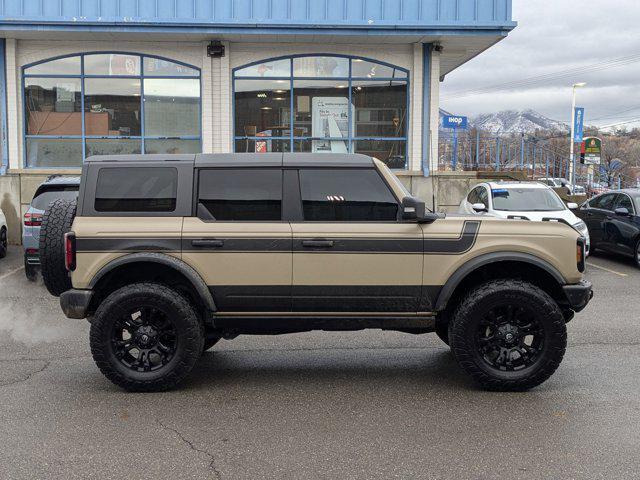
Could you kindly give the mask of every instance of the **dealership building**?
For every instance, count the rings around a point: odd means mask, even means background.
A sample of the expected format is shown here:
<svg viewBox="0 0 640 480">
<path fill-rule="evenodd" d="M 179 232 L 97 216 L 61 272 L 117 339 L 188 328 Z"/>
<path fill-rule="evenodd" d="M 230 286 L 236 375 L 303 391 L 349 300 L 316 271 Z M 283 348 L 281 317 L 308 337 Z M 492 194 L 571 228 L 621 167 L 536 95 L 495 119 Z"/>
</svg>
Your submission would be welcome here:
<svg viewBox="0 0 640 480">
<path fill-rule="evenodd" d="M 0 4 L 0 106 L 2 113 L 2 163 L 0 181 L 0 204 L 12 223 L 17 223 L 37 185 L 50 174 L 77 174 L 84 158 L 99 154 L 227 152 L 354 152 L 377 157 L 399 173 L 407 184 L 434 175 L 438 162 L 439 85 L 446 75 L 507 36 L 515 26 L 511 13 L 511 0 L 2 0 Z"/>
</svg>

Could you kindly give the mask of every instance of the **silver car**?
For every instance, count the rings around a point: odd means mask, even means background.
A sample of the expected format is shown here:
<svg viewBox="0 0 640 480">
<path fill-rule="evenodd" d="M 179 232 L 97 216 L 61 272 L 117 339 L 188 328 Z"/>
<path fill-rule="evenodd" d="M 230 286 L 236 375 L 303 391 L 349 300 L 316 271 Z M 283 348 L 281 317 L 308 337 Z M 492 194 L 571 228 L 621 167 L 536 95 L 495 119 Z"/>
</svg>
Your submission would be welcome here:
<svg viewBox="0 0 640 480">
<path fill-rule="evenodd" d="M 56 175 L 49 177 L 46 181 L 39 186 L 35 193 L 31 203 L 23 218 L 23 230 L 22 241 L 24 249 L 24 255 L 25 273 L 28 279 L 32 281 L 36 280 L 40 265 L 39 252 L 39 248 L 40 228 L 43 214 L 50 203 L 58 199 L 72 200 L 77 199 L 80 181 L 80 177 L 67 177 Z"/>
</svg>

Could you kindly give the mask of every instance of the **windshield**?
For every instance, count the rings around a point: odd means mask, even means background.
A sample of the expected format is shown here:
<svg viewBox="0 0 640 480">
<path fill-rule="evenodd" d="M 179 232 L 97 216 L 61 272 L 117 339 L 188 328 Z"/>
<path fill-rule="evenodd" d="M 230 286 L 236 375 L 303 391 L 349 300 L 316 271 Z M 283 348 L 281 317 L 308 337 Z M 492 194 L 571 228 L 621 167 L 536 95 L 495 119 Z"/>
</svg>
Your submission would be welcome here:
<svg viewBox="0 0 640 480">
<path fill-rule="evenodd" d="M 33 199 L 31 204 L 33 208 L 40 210 L 45 210 L 51 202 L 58 199 L 69 200 L 75 200 L 78 196 L 78 187 L 68 186 L 66 187 L 60 187 L 43 191 L 35 197 Z"/>
<path fill-rule="evenodd" d="M 636 212 L 640 212 L 640 194 L 635 194 L 637 195 L 632 195 L 633 200 L 634 200 Z"/>
<path fill-rule="evenodd" d="M 565 205 L 555 192 L 544 188 L 498 188 L 492 190 L 493 206 L 494 210 L 503 211 L 558 211 L 565 210 Z"/>
</svg>

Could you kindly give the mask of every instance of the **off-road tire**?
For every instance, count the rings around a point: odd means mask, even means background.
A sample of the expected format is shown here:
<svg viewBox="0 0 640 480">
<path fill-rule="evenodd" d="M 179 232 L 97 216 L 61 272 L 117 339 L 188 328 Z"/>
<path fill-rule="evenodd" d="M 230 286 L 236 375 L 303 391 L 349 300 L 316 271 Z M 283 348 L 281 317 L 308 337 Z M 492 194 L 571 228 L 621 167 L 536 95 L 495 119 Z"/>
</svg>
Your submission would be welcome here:
<svg viewBox="0 0 640 480">
<path fill-rule="evenodd" d="M 465 296 L 458 306 L 453 315 L 450 326 L 450 343 L 457 362 L 482 387 L 488 390 L 503 391 L 522 391 L 530 389 L 544 382 L 555 372 L 562 360 L 566 349 L 566 327 L 562 312 L 555 301 L 545 292 L 530 283 L 517 280 L 494 280 L 480 285 Z M 535 319 L 542 328 L 544 342 L 541 352 L 534 363 L 519 371 L 504 371 L 492 366 L 483 359 L 476 336 L 482 318 L 492 309 L 503 305 L 515 305 L 529 309 L 535 313 Z"/>
<path fill-rule="evenodd" d="M 8 246 L 7 229 L 3 227 L 0 230 L 0 258 L 2 258 L 6 257 L 7 253 Z"/>
<path fill-rule="evenodd" d="M 72 288 L 71 279 L 65 266 L 64 249 L 64 234 L 70 231 L 77 210 L 77 201 L 68 201 L 59 199 L 50 203 L 43 215 L 39 240 L 39 250 L 42 278 L 47 289 L 52 295 L 57 296 Z"/>
<path fill-rule="evenodd" d="M 93 316 L 90 331 L 90 345 L 93 358 L 99 369 L 110 381 L 128 391 L 139 392 L 166 391 L 174 388 L 190 373 L 203 351 L 204 337 L 204 328 L 201 320 L 187 299 L 178 292 L 164 285 L 153 283 L 137 283 L 123 287 L 109 295 L 100 305 Z M 126 315 L 129 309 L 135 309 L 145 305 L 153 305 L 153 308 L 169 313 L 176 331 L 177 345 L 172 358 L 158 370 L 146 372 L 134 371 L 120 362 L 113 350 L 111 338 L 114 325 L 120 315 Z"/>
</svg>

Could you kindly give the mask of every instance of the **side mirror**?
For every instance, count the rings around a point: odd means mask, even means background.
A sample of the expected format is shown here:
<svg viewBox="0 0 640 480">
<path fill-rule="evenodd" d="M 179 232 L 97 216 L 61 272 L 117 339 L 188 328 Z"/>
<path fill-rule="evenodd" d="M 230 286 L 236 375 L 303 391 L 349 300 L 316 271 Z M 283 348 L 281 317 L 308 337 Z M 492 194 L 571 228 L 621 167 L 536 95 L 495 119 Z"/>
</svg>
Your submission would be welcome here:
<svg viewBox="0 0 640 480">
<path fill-rule="evenodd" d="M 488 209 L 486 205 L 482 203 L 475 203 L 473 204 L 472 205 L 472 209 L 477 213 L 484 213 L 488 212 Z"/>
<path fill-rule="evenodd" d="M 620 207 L 615 209 L 615 214 L 621 216 L 629 216 L 629 214 L 630 214 L 628 209 L 624 207 Z"/>
<path fill-rule="evenodd" d="M 579 208 L 578 204 L 573 202 L 569 202 L 567 205 L 567 207 L 571 210 L 575 210 Z"/>
<path fill-rule="evenodd" d="M 402 199 L 401 207 L 402 211 L 402 221 L 411 221 L 419 223 L 430 223 L 436 220 L 438 216 L 434 214 L 426 212 L 425 203 L 415 197 L 407 196 Z"/>
</svg>

